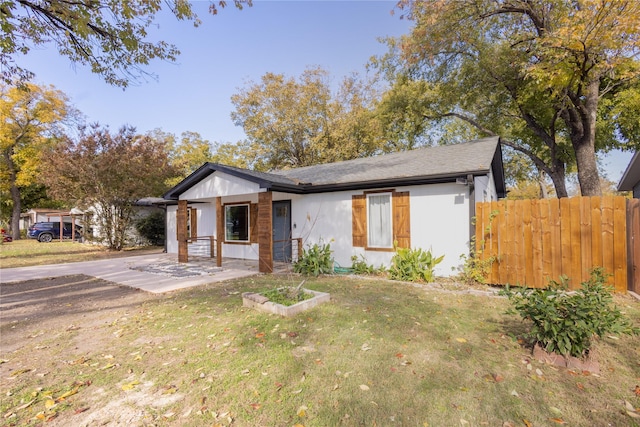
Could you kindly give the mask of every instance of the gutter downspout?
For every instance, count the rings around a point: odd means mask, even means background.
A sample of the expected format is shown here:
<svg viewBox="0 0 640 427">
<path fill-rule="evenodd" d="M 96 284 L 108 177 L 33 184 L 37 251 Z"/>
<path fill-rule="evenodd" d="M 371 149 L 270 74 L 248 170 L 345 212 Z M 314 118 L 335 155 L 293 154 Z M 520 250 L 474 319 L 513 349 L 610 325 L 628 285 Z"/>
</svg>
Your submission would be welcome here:
<svg viewBox="0 0 640 427">
<path fill-rule="evenodd" d="M 469 218 L 470 256 L 473 256 L 475 252 L 475 248 L 471 247 L 471 243 L 475 234 L 474 218 L 476 214 L 475 203 L 476 205 L 475 196 L 475 187 L 474 176 L 471 174 L 467 174 L 467 184 L 469 187 Z"/>
</svg>

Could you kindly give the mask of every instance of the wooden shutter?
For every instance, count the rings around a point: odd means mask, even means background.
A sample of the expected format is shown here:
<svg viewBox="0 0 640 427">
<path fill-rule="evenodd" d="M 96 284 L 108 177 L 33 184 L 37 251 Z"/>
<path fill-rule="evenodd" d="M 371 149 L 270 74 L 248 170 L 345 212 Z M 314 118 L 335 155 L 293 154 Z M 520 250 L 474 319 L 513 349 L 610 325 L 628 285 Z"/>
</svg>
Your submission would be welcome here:
<svg viewBox="0 0 640 427">
<path fill-rule="evenodd" d="M 257 228 L 258 220 L 258 204 L 254 203 L 250 203 L 250 210 L 249 214 L 250 218 L 250 243 L 258 243 L 258 226 Z"/>
<path fill-rule="evenodd" d="M 352 195 L 352 237 L 353 241 L 352 243 L 353 247 L 366 247 L 367 243 L 366 207 L 366 195 Z"/>
<path fill-rule="evenodd" d="M 411 248 L 410 217 L 410 192 L 393 192 L 392 197 L 393 223 L 393 238 L 399 248 Z"/>
</svg>

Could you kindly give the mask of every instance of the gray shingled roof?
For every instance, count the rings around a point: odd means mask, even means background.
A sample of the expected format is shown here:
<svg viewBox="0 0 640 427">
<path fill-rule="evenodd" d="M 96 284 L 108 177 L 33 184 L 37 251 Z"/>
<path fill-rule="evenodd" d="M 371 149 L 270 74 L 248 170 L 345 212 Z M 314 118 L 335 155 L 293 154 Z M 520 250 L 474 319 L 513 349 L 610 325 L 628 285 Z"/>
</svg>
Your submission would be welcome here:
<svg viewBox="0 0 640 427">
<path fill-rule="evenodd" d="M 499 137 L 491 137 L 454 145 L 428 147 L 402 152 L 286 170 L 267 172 L 261 172 L 208 162 L 165 194 L 164 198 L 177 200 L 179 195 L 216 171 L 224 172 L 257 183 L 262 187 L 274 190 L 295 193 L 306 193 L 330 191 L 351 188 L 372 188 L 378 185 L 422 184 L 464 177 L 468 174 L 483 174 L 491 171 L 494 158 L 499 155 Z M 500 158 L 496 179 L 500 194 L 504 193 L 502 165 Z"/>
<path fill-rule="evenodd" d="M 318 185 L 340 184 L 408 178 L 470 173 L 484 171 L 489 171 L 499 142 L 499 137 L 490 137 L 469 142 L 452 145 L 419 148 L 413 150 L 339 162 L 317 165 L 287 170 L 275 171 L 268 175 L 279 175 L 303 183 Z"/>
</svg>

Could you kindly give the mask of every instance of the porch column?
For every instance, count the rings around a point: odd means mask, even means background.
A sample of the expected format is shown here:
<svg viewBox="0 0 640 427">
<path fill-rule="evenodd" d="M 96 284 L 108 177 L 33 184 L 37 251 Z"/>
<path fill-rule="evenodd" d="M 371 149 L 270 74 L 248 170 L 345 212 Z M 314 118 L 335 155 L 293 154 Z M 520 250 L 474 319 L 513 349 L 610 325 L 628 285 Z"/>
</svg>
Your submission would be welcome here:
<svg viewBox="0 0 640 427">
<path fill-rule="evenodd" d="M 263 273 L 272 273 L 273 271 L 272 227 L 272 191 L 258 193 L 258 233 L 259 255 L 259 271 Z"/>
<path fill-rule="evenodd" d="M 187 230 L 187 217 L 188 201 L 184 200 L 179 200 L 176 220 L 176 225 L 178 245 L 178 262 L 183 263 L 188 263 L 188 253 Z"/>
<path fill-rule="evenodd" d="M 222 243 L 224 239 L 225 233 L 224 214 L 221 199 L 218 195 L 216 198 L 216 266 L 221 268 L 222 264 Z"/>
</svg>

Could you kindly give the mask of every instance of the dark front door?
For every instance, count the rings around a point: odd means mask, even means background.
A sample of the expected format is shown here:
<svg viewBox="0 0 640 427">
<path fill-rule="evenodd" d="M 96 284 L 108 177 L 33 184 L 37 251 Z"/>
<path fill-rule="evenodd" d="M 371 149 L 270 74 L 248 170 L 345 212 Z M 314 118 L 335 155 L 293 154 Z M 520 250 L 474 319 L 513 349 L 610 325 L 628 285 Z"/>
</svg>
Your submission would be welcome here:
<svg viewBox="0 0 640 427">
<path fill-rule="evenodd" d="M 273 261 L 290 262 L 291 258 L 291 200 L 281 201 L 273 202 L 272 212 L 273 218 Z"/>
</svg>

